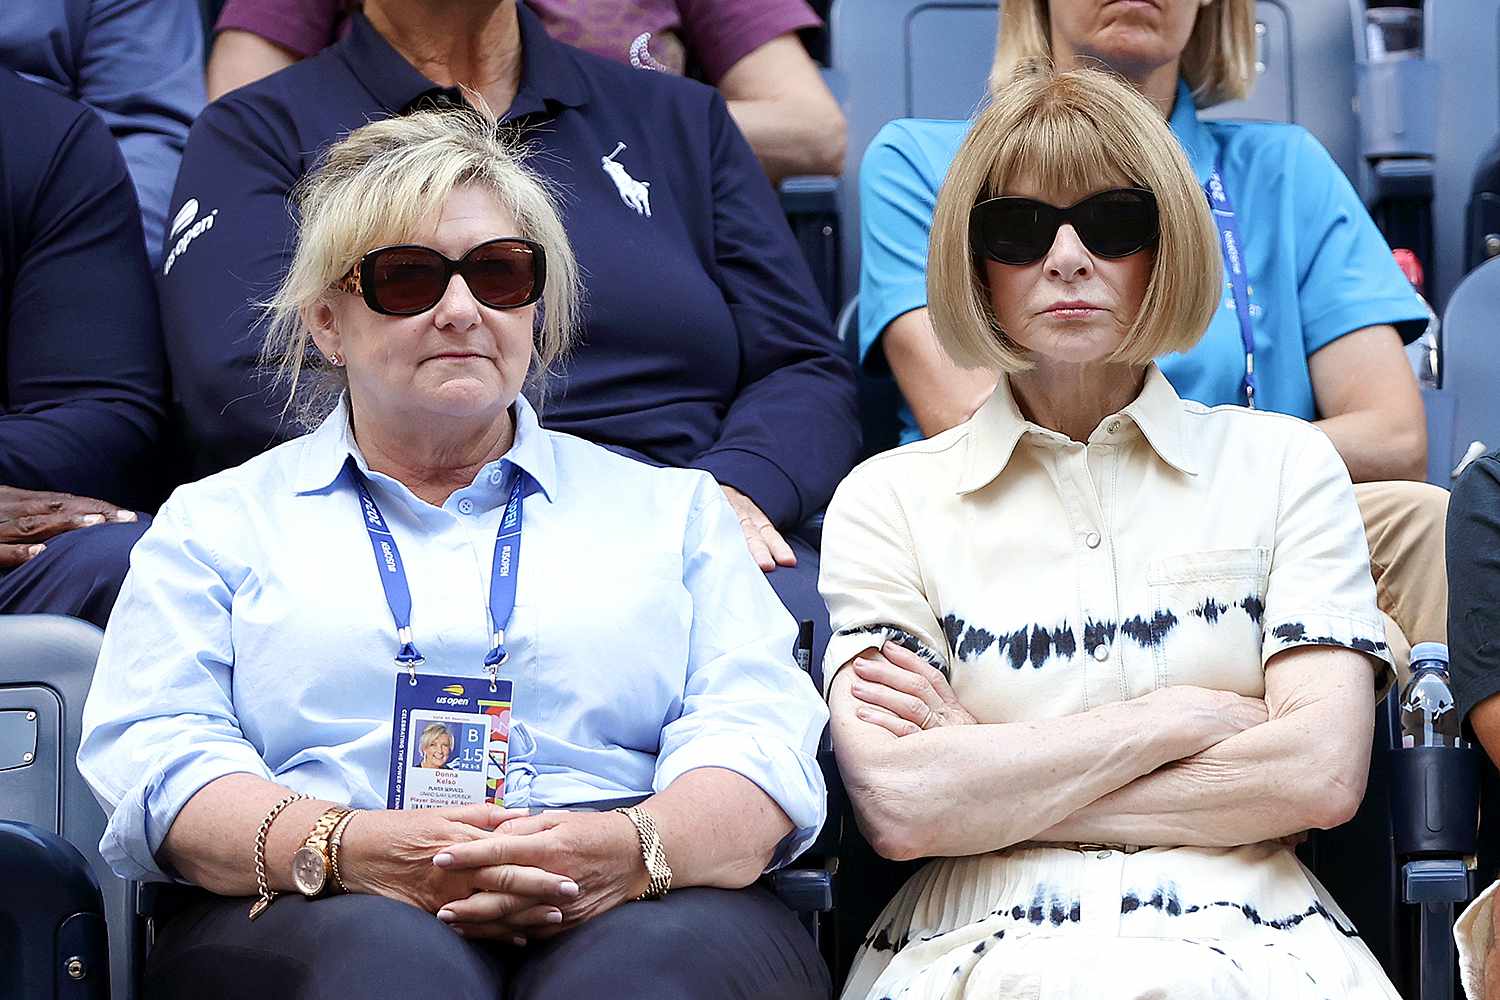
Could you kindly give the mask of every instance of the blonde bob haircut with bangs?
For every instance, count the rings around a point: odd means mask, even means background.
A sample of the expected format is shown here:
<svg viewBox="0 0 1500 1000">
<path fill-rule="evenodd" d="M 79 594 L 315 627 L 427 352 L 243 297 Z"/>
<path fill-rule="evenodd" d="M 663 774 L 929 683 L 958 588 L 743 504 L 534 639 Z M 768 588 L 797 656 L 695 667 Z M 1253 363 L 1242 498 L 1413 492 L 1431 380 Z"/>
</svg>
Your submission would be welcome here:
<svg viewBox="0 0 1500 1000">
<path fill-rule="evenodd" d="M 960 367 L 1015 372 L 1032 368 L 1028 353 L 1000 330 L 990 299 L 984 259 L 971 248 L 969 222 L 972 209 L 981 201 L 1006 194 L 1012 180 L 1023 177 L 1040 190 L 1091 192 L 1125 185 L 1149 189 L 1158 201 L 1159 237 L 1141 306 L 1111 362 L 1143 365 L 1162 354 L 1185 351 L 1198 342 L 1219 304 L 1222 282 L 1219 247 L 1205 196 L 1178 144 L 1157 110 L 1128 84 L 1096 69 L 1055 73 L 1039 65 L 1009 80 L 991 106 L 981 114 L 958 152 L 937 198 L 928 263 L 928 301 L 933 327 L 943 349 Z"/>
<path fill-rule="evenodd" d="M 331 287 L 355 266 L 366 252 L 381 246 L 413 241 L 434 225 L 451 193 L 464 185 L 485 190 L 516 222 L 519 232 L 494 234 L 530 239 L 543 247 L 546 259 L 546 282 L 536 315 L 533 362 L 526 384 L 544 392 L 549 369 L 568 353 L 574 339 L 581 294 L 578 270 L 556 203 L 542 179 L 522 164 L 526 150 L 503 134 L 495 115 L 477 93 L 465 92 L 471 106 L 424 111 L 365 124 L 330 147 L 318 165 L 297 184 L 291 197 L 300 221 L 297 244 L 289 270 L 274 296 L 261 305 L 268 330 L 259 359 L 273 388 L 284 388 L 288 396 L 281 414 L 291 411 L 304 427 L 312 428 L 330 413 L 347 384 L 347 376 L 312 347 L 308 311 L 337 293 Z"/>
<path fill-rule="evenodd" d="M 1256 50 L 1254 0 L 1213 0 L 1198 10 L 1193 30 L 1180 57 L 1180 72 L 1186 80 L 1198 109 L 1246 97 L 1254 83 Z M 1021 65 L 1037 60 L 1053 58 L 1048 0 L 1002 0 L 995 57 L 989 81 L 991 94 L 995 96 Z"/>
</svg>

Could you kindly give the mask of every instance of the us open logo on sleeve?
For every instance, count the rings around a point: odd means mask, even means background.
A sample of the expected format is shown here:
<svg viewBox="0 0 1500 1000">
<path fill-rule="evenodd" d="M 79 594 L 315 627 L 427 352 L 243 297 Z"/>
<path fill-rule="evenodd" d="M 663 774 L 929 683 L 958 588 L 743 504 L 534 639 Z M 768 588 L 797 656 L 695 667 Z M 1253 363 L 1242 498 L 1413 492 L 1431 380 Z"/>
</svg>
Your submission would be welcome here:
<svg viewBox="0 0 1500 1000">
<path fill-rule="evenodd" d="M 163 277 L 169 274 L 176 261 L 195 239 L 212 228 L 219 210 L 212 210 L 208 215 L 198 218 L 199 206 L 197 198 L 189 198 L 180 208 L 173 220 L 168 237 L 171 248 L 166 258 L 163 269 Z"/>
</svg>

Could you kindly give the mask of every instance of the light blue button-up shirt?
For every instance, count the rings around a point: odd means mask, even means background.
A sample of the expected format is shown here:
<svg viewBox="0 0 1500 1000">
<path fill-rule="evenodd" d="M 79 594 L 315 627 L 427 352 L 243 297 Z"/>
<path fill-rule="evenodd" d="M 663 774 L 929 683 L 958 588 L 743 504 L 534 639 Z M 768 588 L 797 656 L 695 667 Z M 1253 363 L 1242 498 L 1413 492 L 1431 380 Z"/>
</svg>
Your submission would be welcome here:
<svg viewBox="0 0 1500 1000">
<path fill-rule="evenodd" d="M 437 508 L 364 464 L 342 404 L 315 432 L 174 493 L 131 555 L 131 569 L 111 618 L 85 713 L 78 767 L 110 814 L 100 853 L 123 878 L 163 878 L 155 855 L 181 807 L 204 785 L 229 773 L 252 773 L 310 795 L 363 808 L 385 807 L 398 643 L 346 462 L 353 454 L 399 544 L 412 592 L 414 636 L 430 673 L 484 678 L 489 639 L 488 586 L 494 542 L 515 468 L 529 475 L 516 609 L 506 630 L 509 659 L 499 675 L 515 682 L 515 717 L 532 743 L 507 805 L 549 807 L 644 797 L 696 767 L 722 767 L 744 775 L 776 801 L 796 826 L 772 863 L 783 864 L 811 842 L 825 818 L 825 787 L 814 753 L 828 715 L 819 694 L 792 661 L 795 625 L 750 557 L 736 519 L 712 477 L 699 471 L 652 468 L 570 436 L 543 430 L 525 399 L 519 399 L 515 446 Z"/>
</svg>

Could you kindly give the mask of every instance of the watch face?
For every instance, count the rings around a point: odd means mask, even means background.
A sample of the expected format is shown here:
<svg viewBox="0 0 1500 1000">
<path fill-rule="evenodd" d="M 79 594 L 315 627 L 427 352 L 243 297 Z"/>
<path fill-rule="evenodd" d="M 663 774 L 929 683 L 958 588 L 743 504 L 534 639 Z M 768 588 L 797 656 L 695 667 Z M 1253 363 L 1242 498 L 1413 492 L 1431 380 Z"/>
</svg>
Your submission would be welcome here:
<svg viewBox="0 0 1500 1000">
<path fill-rule="evenodd" d="M 293 881 L 299 891 L 305 895 L 316 896 L 323 890 L 327 877 L 327 868 L 323 855 L 309 847 L 302 847 L 294 855 L 292 863 Z"/>
</svg>

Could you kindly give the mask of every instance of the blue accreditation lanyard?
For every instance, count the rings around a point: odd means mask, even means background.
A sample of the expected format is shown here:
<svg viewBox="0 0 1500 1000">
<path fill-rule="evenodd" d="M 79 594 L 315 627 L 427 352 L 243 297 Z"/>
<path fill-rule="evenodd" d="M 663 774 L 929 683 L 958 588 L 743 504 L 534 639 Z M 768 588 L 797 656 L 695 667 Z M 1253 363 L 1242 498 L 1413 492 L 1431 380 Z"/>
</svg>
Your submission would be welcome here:
<svg viewBox="0 0 1500 1000">
<path fill-rule="evenodd" d="M 371 494 L 366 480 L 351 457 L 346 463 L 360 498 L 365 524 L 388 605 L 395 623 L 399 646 L 394 658 L 399 667 L 408 671 L 411 684 L 416 685 L 416 669 L 425 662 L 415 644 L 411 623 L 412 600 L 406 574 L 396 541 Z M 489 607 L 492 645 L 484 660 L 493 691 L 499 669 L 508 659 L 505 631 L 515 607 L 522 527 L 521 506 L 525 474 L 517 467 L 513 485 L 497 533 L 490 584 Z"/>
<path fill-rule="evenodd" d="M 1257 383 L 1254 362 L 1254 339 L 1250 313 L 1248 280 L 1242 253 L 1242 246 L 1232 201 L 1222 180 L 1221 162 L 1217 162 L 1204 188 L 1216 228 L 1219 233 L 1226 274 L 1230 283 L 1245 357 L 1244 389 L 1248 408 L 1256 409 Z"/>
</svg>

